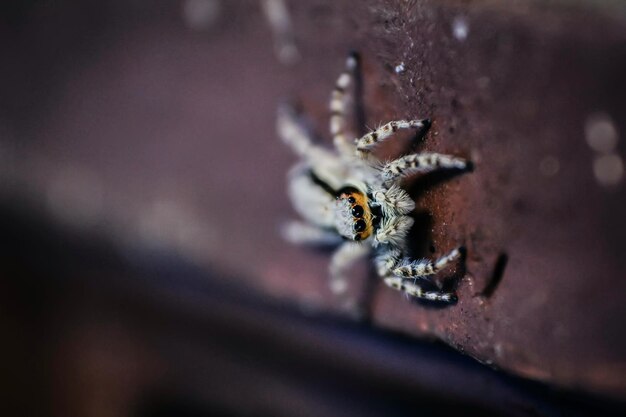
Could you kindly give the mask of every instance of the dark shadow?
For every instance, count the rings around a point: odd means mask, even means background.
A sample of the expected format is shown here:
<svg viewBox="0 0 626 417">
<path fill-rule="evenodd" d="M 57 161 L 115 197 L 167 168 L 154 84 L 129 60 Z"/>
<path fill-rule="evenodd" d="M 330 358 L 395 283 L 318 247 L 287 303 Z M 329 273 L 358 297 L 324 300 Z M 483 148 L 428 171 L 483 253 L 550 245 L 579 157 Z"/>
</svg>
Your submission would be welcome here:
<svg viewBox="0 0 626 417">
<path fill-rule="evenodd" d="M 421 211 L 413 214 L 412 216 L 415 222 L 409 233 L 407 238 L 409 243 L 408 251 L 408 255 L 413 258 L 422 258 L 432 256 L 433 249 L 436 249 L 432 240 L 431 232 L 433 224 L 433 217 L 431 213 L 427 211 Z"/>
<path fill-rule="evenodd" d="M 409 149 L 409 153 L 417 153 L 420 146 L 424 143 L 424 139 L 430 128 L 432 124 L 431 120 L 429 118 L 424 122 L 425 126 L 421 129 L 417 130 L 413 135 L 411 140 L 411 144 Z"/>
<path fill-rule="evenodd" d="M 501 253 L 497 258 L 491 277 L 491 278 L 483 290 L 480 295 L 486 298 L 490 298 L 493 294 L 502 280 L 508 261 L 508 255 L 505 253 Z"/>
<path fill-rule="evenodd" d="M 198 401 L 193 402 L 186 398 L 177 398 L 171 399 L 155 395 L 154 397 L 150 397 L 145 400 L 145 404 L 141 404 L 137 409 L 135 415 L 137 417 L 168 417 L 172 416 L 183 417 L 228 417 L 242 415 L 213 403 L 209 404 L 204 404 Z M 266 415 L 261 412 L 255 415 L 261 416 Z"/>
<path fill-rule="evenodd" d="M 418 176 L 404 187 L 411 197 L 416 200 L 425 192 L 437 186 L 463 174 L 473 171 L 473 167 L 470 162 L 469 168 L 461 169 L 449 169 L 436 171 Z"/>
</svg>

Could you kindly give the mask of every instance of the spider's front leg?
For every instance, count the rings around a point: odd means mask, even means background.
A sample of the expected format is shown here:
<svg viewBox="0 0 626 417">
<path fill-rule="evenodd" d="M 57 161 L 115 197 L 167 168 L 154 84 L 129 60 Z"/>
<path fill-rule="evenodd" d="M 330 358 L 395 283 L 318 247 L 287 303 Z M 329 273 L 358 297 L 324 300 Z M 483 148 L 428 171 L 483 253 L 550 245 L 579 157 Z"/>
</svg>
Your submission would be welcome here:
<svg viewBox="0 0 626 417">
<path fill-rule="evenodd" d="M 385 277 L 384 281 L 386 285 L 394 289 L 401 291 L 410 296 L 421 299 L 451 303 L 455 303 L 458 299 L 456 295 L 457 294 L 444 292 L 424 290 L 421 286 L 416 283 L 408 282 L 398 277 Z"/>
<path fill-rule="evenodd" d="M 423 277 L 435 274 L 447 266 L 452 262 L 460 257 L 465 251 L 465 247 L 460 247 L 454 249 L 447 254 L 434 261 L 428 259 L 414 260 L 412 261 L 407 259 L 400 263 L 391 271 L 393 275 L 403 278 Z"/>
<path fill-rule="evenodd" d="M 406 120 L 392 121 L 369 133 L 360 138 L 356 142 L 356 148 L 357 156 L 363 159 L 367 159 L 371 150 L 378 145 L 391 136 L 397 131 L 401 129 L 411 129 L 409 128 L 419 129 L 428 128 L 430 125 L 430 119 L 424 119 L 422 120 Z"/>
<path fill-rule="evenodd" d="M 403 257 L 402 251 L 398 249 L 387 249 L 378 256 L 376 260 L 377 271 L 387 286 L 405 293 L 413 297 L 434 301 L 449 302 L 456 302 L 457 298 L 455 294 L 441 291 L 424 290 L 417 282 L 410 282 L 406 280 L 409 278 L 420 278 L 424 276 L 433 274 L 445 266 L 460 255 L 461 249 L 456 249 L 447 255 L 434 262 L 428 260 L 416 261 L 412 262 Z"/>
<path fill-rule="evenodd" d="M 471 163 L 462 158 L 435 153 L 419 153 L 404 156 L 390 162 L 385 165 L 380 174 L 385 183 L 391 183 L 407 176 L 417 173 L 426 173 L 438 170 L 445 170 L 452 169 L 465 170 L 471 168 Z"/>
</svg>

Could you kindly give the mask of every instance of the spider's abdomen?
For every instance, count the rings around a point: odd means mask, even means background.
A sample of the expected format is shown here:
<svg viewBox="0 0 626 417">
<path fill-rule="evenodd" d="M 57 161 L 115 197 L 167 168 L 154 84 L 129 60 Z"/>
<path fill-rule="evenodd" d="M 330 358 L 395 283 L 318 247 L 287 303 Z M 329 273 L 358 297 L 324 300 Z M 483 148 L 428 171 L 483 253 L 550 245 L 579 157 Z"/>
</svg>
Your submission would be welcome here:
<svg viewBox="0 0 626 417">
<path fill-rule="evenodd" d="M 345 187 L 339 191 L 337 195 L 335 223 L 338 232 L 343 236 L 352 240 L 358 241 L 367 239 L 373 232 L 373 218 L 369 203 L 369 199 L 366 194 L 353 187 Z"/>
</svg>

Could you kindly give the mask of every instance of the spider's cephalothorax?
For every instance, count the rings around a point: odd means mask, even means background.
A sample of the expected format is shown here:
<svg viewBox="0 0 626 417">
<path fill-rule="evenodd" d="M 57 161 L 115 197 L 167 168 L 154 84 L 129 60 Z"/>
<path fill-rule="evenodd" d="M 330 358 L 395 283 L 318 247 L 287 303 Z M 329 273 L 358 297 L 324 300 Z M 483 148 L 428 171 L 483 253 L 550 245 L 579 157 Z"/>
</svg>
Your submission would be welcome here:
<svg viewBox="0 0 626 417">
<path fill-rule="evenodd" d="M 346 290 L 345 273 L 354 261 L 374 249 L 376 253 L 375 263 L 377 272 L 388 286 L 418 298 L 448 302 L 456 301 L 454 293 L 424 290 L 416 279 L 431 276 L 459 257 L 463 248 L 457 248 L 436 260 L 413 260 L 406 257 L 407 235 L 413 224 L 413 219 L 407 215 L 415 208 L 414 200 L 399 185 L 401 180 L 410 175 L 444 169 L 467 170 L 471 165 L 462 158 L 434 153 L 410 154 L 383 164 L 370 152 L 399 129 L 426 129 L 431 125 L 428 120 L 406 120 L 392 121 L 359 138 L 352 139 L 346 130 L 346 113 L 347 91 L 358 65 L 357 55 L 352 54 L 347 61 L 347 69 L 338 79 L 330 101 L 330 129 L 336 150 L 330 150 L 315 144 L 310 133 L 290 107 L 280 107 L 277 124 L 279 136 L 302 160 L 290 171 L 288 179 L 290 197 L 296 210 L 307 222 L 293 221 L 288 223 L 282 232 L 289 241 L 300 244 L 338 245 L 330 264 L 331 287 L 337 294 Z"/>
</svg>

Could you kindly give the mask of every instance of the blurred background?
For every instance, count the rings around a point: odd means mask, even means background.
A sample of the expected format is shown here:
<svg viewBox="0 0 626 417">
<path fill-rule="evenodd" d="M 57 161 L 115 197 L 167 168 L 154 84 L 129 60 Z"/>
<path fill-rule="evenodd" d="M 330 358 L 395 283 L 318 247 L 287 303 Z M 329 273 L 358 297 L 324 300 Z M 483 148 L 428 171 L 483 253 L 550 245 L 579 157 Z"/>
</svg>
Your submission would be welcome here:
<svg viewBox="0 0 626 417">
<path fill-rule="evenodd" d="M 0 293 L 2 416 L 248 416 L 511 415 L 517 416 L 624 415 L 626 411 L 626 264 L 625 251 L 626 7 L 621 1 L 461 1 L 117 0 L 6 0 L 0 3 Z M 363 73 L 355 95 L 354 130 L 357 134 L 392 119 L 431 117 L 433 126 L 424 138 L 401 136 L 388 152 L 435 151 L 471 158 L 476 168 L 470 175 L 419 178 L 406 184 L 418 203 L 411 243 L 416 256 L 436 257 L 463 243 L 468 249 L 467 261 L 443 275 L 457 290 L 459 303 L 447 307 L 414 302 L 379 284 L 365 260 L 351 271 L 347 297 L 338 300 L 327 287 L 329 252 L 290 246 L 279 237 L 280 225 L 296 216 L 286 196 L 285 175 L 296 159 L 275 135 L 276 108 L 285 101 L 297 104 L 322 143 L 330 144 L 327 105 L 335 81 L 351 49 L 362 54 Z"/>
</svg>

